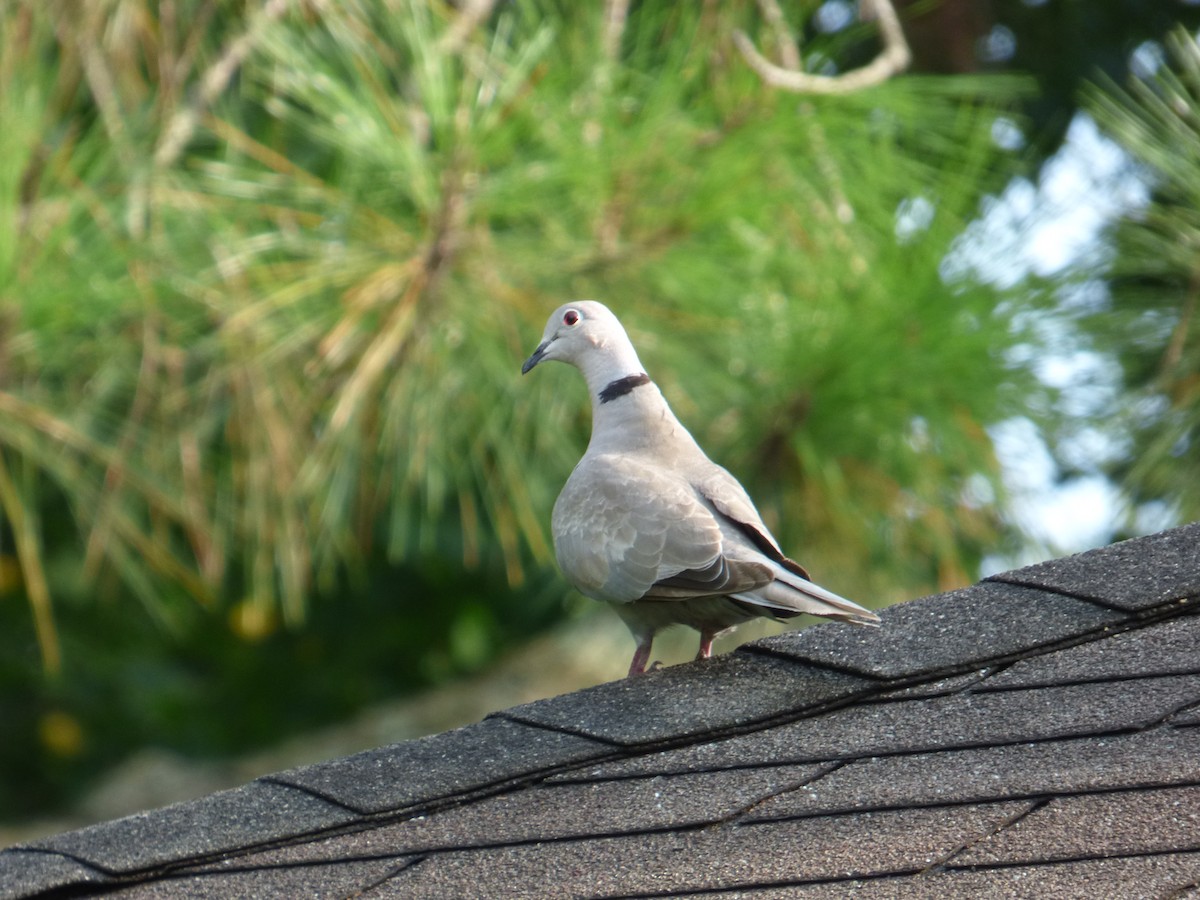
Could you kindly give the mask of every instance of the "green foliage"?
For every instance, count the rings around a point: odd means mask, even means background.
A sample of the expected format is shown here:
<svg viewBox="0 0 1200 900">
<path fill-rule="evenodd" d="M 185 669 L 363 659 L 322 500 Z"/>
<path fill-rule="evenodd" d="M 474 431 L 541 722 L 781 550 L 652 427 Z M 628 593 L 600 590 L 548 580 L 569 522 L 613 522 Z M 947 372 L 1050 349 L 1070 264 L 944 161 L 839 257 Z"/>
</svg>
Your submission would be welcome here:
<svg viewBox="0 0 1200 900">
<path fill-rule="evenodd" d="M 52 602 L 68 635 L 65 676 L 33 702 L 80 713 L 112 697 L 99 685 L 142 683 L 151 694 L 112 718 L 130 733 L 181 743 L 223 703 L 188 706 L 171 685 L 195 680 L 224 701 L 233 682 L 277 689 L 305 664 L 299 648 L 333 620 L 413 654 L 387 687 L 472 667 L 562 609 L 546 530 L 553 498 L 587 440 L 583 387 L 565 370 L 523 380 L 517 372 L 551 309 L 568 296 L 602 298 L 627 322 L 644 360 L 698 440 L 745 481 L 784 541 L 826 583 L 871 605 L 973 580 L 981 556 L 1012 540 L 987 430 L 1037 391 L 1032 375 L 1004 361 L 1020 335 L 1012 306 L 940 275 L 939 265 L 979 203 L 1018 163 L 991 142 L 990 127 L 1020 86 L 1011 80 L 907 77 L 861 95 L 809 101 L 766 89 L 731 50 L 729 33 L 759 24 L 754 4 L 633 4 L 617 59 L 604 55 L 599 14 L 587 4 L 509 3 L 458 42 L 452 5 L 386 0 L 229 6 L 192 2 L 84 6 L 30 0 L 5 6 L 0 118 L 22 124 L 0 134 L 0 290 L 5 315 L 0 400 L 0 562 L 21 573 L 7 588 L 29 599 L 47 667 L 59 665 Z M 305 715 L 354 703 L 353 677 Z M 261 731 L 284 730 L 296 707 L 282 702 Z M 105 639 L 147 670 L 123 671 Z M 229 750 L 230 742 L 210 735 L 205 749 Z M 833 54 L 836 37 L 805 49 Z M 463 578 L 434 578 L 449 565 Z"/>
<path fill-rule="evenodd" d="M 1200 292 L 1200 49 L 1193 35 L 1180 29 L 1167 40 L 1171 59 L 1150 81 L 1132 79 L 1126 91 L 1111 83 L 1088 92 L 1087 106 L 1102 127 L 1140 163 L 1154 193 L 1149 207 L 1117 223 L 1112 234 L 1111 302 L 1086 321 L 1085 326 L 1119 361 L 1127 392 L 1122 395 L 1119 413 L 1099 424 L 1124 448 L 1112 471 L 1134 509 L 1145 503 L 1163 504 L 1182 521 L 1200 519 L 1200 332 L 1197 328 L 1197 303 Z"/>
</svg>

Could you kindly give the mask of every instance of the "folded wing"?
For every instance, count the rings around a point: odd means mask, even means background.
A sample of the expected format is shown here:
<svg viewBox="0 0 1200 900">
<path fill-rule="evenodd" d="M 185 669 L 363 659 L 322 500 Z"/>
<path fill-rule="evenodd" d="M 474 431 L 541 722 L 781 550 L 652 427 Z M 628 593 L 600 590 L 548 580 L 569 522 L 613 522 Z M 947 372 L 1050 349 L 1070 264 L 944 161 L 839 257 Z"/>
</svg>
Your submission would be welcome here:
<svg viewBox="0 0 1200 900">
<path fill-rule="evenodd" d="M 665 600 L 724 595 L 760 588 L 770 583 L 775 576 L 766 560 L 728 558 L 724 553 L 725 533 L 712 509 L 689 483 L 630 457 L 596 455 L 585 457 L 566 484 L 555 506 L 552 522 L 559 565 L 570 580 L 586 595 L 611 602 L 631 602 L 644 598 Z"/>
</svg>

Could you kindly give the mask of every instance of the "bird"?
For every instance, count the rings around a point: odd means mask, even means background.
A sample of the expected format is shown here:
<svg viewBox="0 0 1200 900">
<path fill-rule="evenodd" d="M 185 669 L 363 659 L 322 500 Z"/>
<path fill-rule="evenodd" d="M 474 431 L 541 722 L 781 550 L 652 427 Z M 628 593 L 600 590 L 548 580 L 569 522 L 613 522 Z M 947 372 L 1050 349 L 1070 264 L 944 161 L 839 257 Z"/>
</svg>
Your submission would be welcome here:
<svg viewBox="0 0 1200 900">
<path fill-rule="evenodd" d="M 551 521 L 556 560 L 567 580 L 585 596 L 612 604 L 637 642 L 628 675 L 645 672 L 656 632 L 673 624 L 690 626 L 701 634 L 697 660 L 711 657 L 713 638 L 759 616 L 779 620 L 807 614 L 873 627 L 881 621 L 875 613 L 814 583 L 805 569 L 785 555 L 743 486 L 724 468 L 711 460 L 673 413 L 661 391 L 648 376 L 620 320 L 601 302 L 581 299 L 561 306 L 550 316 L 539 344 L 521 367 L 523 376 L 543 362 L 560 361 L 578 368 L 587 383 L 592 409 L 592 432 L 585 452 L 571 473 L 554 504 Z"/>
</svg>

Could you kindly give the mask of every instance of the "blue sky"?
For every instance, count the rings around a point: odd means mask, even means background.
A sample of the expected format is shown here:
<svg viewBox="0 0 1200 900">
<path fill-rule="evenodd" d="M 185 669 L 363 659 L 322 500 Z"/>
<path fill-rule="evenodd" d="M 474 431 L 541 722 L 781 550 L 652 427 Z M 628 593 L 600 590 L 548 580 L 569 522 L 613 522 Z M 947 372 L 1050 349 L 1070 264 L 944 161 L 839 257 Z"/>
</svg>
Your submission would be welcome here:
<svg viewBox="0 0 1200 900">
<path fill-rule="evenodd" d="M 1100 235 L 1108 222 L 1143 208 L 1149 200 L 1149 185 L 1134 162 L 1082 112 L 1073 119 L 1062 149 L 1043 166 L 1036 180 L 1015 178 L 1000 196 L 989 199 L 946 263 L 947 275 L 968 271 L 1003 289 L 1012 287 L 1031 275 L 1046 278 L 1071 273 L 1076 277 L 1057 295 L 1061 313 L 1102 303 L 1107 296 L 1103 280 L 1086 276 L 1088 271 L 1102 272 L 1108 256 Z M 1027 418 L 1014 418 L 990 430 L 1013 502 L 1013 518 L 1031 536 L 1031 546 L 1017 559 L 987 559 L 984 574 L 1108 543 L 1125 513 L 1115 487 L 1098 472 L 1101 463 L 1121 450 L 1114 435 L 1080 429 L 1064 447 L 1074 468 L 1085 474 L 1064 482 L 1035 424 Z M 1048 312 L 1034 323 L 1043 345 L 1025 348 L 1042 380 L 1063 391 L 1067 409 L 1078 414 L 1101 412 L 1112 406 L 1120 386 L 1113 361 L 1082 345 L 1070 326 L 1070 316 Z M 1171 524 L 1166 510 L 1142 510 L 1136 524 L 1140 531 L 1153 531 Z M 999 120 L 996 140 L 1016 142 L 1012 124 Z"/>
</svg>

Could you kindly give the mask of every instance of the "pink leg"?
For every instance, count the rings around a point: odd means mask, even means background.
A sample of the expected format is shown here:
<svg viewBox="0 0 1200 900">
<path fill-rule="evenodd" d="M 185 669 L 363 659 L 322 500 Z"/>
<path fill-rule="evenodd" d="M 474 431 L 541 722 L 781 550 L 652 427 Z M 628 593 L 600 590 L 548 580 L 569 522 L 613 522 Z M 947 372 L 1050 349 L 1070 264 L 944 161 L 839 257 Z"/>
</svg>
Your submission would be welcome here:
<svg viewBox="0 0 1200 900">
<path fill-rule="evenodd" d="M 643 637 L 639 638 L 635 652 L 631 662 L 628 675 L 644 674 L 651 651 L 653 639 L 653 632 Z"/>
<path fill-rule="evenodd" d="M 712 651 L 712 644 L 716 633 L 705 631 L 701 631 L 700 642 L 698 653 L 696 657 L 697 660 L 710 658 Z"/>
</svg>

